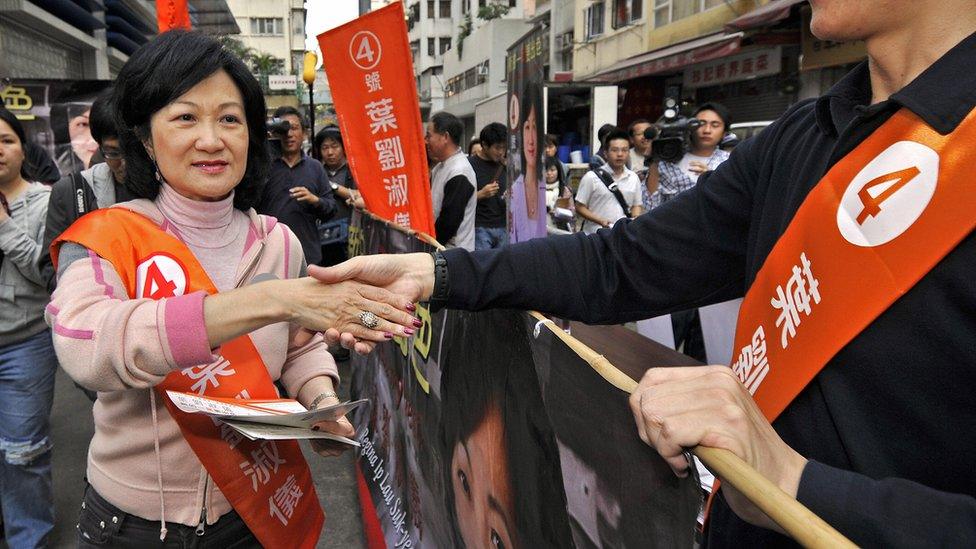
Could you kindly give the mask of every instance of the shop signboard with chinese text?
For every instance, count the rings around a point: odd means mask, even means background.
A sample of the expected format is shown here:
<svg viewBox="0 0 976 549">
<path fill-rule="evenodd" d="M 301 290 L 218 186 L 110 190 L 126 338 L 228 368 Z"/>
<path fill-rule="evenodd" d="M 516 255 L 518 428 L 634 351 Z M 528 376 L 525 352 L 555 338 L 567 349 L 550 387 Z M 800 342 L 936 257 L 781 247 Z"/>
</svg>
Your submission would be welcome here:
<svg viewBox="0 0 976 549">
<path fill-rule="evenodd" d="M 756 49 L 689 67 L 684 70 L 683 84 L 684 88 L 695 88 L 711 86 L 778 74 L 781 70 L 781 47 Z"/>
</svg>

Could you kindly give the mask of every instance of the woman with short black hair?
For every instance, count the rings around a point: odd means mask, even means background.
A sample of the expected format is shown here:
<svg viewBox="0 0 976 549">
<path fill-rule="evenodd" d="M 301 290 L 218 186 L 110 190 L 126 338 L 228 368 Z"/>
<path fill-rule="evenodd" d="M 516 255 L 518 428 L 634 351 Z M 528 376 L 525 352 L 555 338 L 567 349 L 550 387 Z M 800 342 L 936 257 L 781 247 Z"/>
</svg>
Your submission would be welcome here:
<svg viewBox="0 0 976 549">
<path fill-rule="evenodd" d="M 276 399 L 276 382 L 309 410 L 337 403 L 338 372 L 319 332 L 343 326 L 355 330 L 359 352 L 368 352 L 368 343 L 412 334 L 418 322 L 407 312 L 413 305 L 377 288 L 361 285 L 323 285 L 307 277 L 300 242 L 288 227 L 253 211 L 269 166 L 263 98 L 259 85 L 241 61 L 210 38 L 194 32 L 169 31 L 136 51 L 119 73 L 113 101 L 127 166 L 126 186 L 141 199 L 89 213 L 53 242 L 59 282 L 48 311 L 63 368 L 80 384 L 99 393 L 95 406 L 95 432 L 88 455 L 88 487 L 79 522 L 80 545 L 138 546 L 168 539 L 195 539 L 208 546 L 313 546 L 324 521 L 304 458 L 295 441 L 247 440 L 225 424 L 179 410 L 169 395 L 171 391 L 226 398 Z M 349 438 L 355 431 L 345 418 L 317 424 L 318 428 Z M 346 447 L 312 443 L 322 455 L 334 455 Z"/>
</svg>

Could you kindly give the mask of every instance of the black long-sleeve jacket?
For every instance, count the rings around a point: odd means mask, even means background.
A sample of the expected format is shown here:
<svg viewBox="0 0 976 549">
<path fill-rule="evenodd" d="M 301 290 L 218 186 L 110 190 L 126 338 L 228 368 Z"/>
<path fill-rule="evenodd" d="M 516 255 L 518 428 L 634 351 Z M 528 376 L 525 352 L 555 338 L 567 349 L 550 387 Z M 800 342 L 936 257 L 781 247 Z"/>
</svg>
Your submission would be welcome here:
<svg viewBox="0 0 976 549">
<path fill-rule="evenodd" d="M 450 293 L 446 306 L 468 309 L 495 307 L 531 308 L 593 323 L 618 323 L 743 296 L 778 238 L 782 235 L 803 200 L 828 169 L 902 107 L 909 109 L 942 134 L 949 133 L 976 107 L 976 33 L 947 53 L 914 81 L 884 102 L 872 105 L 867 63 L 859 66 L 821 98 L 800 103 L 756 137 L 741 144 L 722 166 L 701 178 L 697 186 L 647 214 L 591 236 L 577 235 L 535 240 L 501 249 L 474 253 L 447 250 Z M 838 353 L 772 424 L 784 440 L 810 461 L 803 474 L 797 498 L 860 546 L 976 546 L 976 406 L 973 395 L 976 383 L 976 237 L 971 233 L 921 280 Z M 788 538 L 744 523 L 720 497 L 713 507 L 707 541 L 712 546 L 790 546 Z M 976 175 L 964 183 L 976 191 Z"/>
</svg>

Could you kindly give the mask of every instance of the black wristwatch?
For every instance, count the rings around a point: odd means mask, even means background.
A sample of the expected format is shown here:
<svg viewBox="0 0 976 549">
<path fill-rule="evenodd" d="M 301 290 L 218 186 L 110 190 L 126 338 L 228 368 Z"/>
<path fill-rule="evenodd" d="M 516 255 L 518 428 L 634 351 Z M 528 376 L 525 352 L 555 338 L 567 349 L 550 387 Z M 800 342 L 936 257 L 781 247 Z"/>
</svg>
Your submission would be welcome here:
<svg viewBox="0 0 976 549">
<path fill-rule="evenodd" d="M 434 264 L 434 282 L 432 294 L 429 302 L 433 310 L 438 310 L 446 304 L 449 293 L 449 284 L 447 262 L 439 250 L 432 253 Z"/>
</svg>

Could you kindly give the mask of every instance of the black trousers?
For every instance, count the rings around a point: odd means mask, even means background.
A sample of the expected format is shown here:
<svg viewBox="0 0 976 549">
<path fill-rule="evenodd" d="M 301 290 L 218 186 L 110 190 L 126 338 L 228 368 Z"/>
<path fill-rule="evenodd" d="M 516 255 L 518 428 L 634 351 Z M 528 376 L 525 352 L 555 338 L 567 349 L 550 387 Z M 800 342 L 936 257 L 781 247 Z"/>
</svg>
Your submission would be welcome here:
<svg viewBox="0 0 976 549">
<path fill-rule="evenodd" d="M 222 516 L 216 523 L 206 526 L 203 535 L 197 535 L 196 527 L 166 522 L 167 534 L 165 541 L 160 541 L 160 522 L 148 520 L 123 512 L 100 496 L 92 487 L 87 486 L 77 526 L 78 548 L 120 548 L 131 549 L 154 547 L 187 549 L 224 548 L 242 549 L 261 548 L 260 544 L 237 513 L 233 511 Z"/>
</svg>

